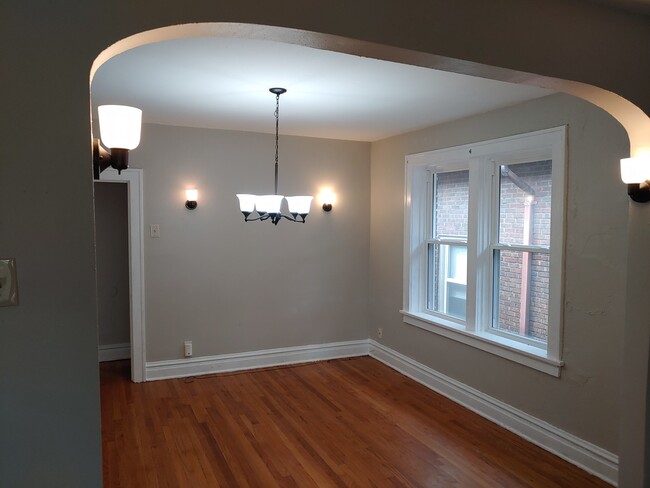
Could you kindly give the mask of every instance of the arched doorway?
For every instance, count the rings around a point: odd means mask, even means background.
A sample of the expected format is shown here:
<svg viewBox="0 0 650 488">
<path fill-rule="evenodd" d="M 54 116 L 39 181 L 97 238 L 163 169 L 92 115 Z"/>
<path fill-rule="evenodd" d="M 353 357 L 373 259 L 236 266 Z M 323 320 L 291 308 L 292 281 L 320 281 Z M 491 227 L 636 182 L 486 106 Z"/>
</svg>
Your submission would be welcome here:
<svg viewBox="0 0 650 488">
<path fill-rule="evenodd" d="M 117 43 L 100 55 L 93 66 L 92 74 L 106 60 L 125 50 L 144 44 L 175 38 L 210 35 L 217 36 L 241 36 L 300 44 L 321 49 L 329 49 L 352 54 L 458 72 L 466 74 L 551 88 L 580 97 L 604 109 L 616 118 L 626 129 L 630 138 L 631 154 L 640 154 L 650 148 L 650 121 L 643 111 L 630 102 L 615 94 L 606 90 L 576 82 L 532 75 L 520 72 L 446 58 L 438 56 L 393 48 L 356 40 L 275 27 L 265 27 L 240 24 L 191 24 L 158 29 L 135 35 Z M 647 231 L 632 224 L 628 244 L 633 247 L 648 240 Z M 642 368 L 647 362 L 647 346 L 641 342 L 640 346 L 634 345 L 637 352 L 631 355 L 642 363 Z M 628 313 L 633 316 L 642 298 L 628 294 Z M 637 256 L 643 252 L 637 248 L 631 255 Z M 637 212 L 637 208 L 631 208 L 632 219 Z M 630 263 L 631 270 L 639 263 Z M 639 364 L 628 366 L 636 370 Z"/>
</svg>

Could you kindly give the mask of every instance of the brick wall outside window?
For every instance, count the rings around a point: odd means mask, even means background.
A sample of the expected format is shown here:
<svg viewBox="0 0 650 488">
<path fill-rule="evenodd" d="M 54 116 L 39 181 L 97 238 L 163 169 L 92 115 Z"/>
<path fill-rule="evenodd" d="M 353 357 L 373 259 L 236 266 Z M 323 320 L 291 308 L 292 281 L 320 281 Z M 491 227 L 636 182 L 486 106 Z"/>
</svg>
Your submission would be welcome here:
<svg viewBox="0 0 650 488">
<path fill-rule="evenodd" d="M 438 173 L 436 176 L 436 190 L 434 207 L 435 209 L 435 226 L 434 237 L 447 236 L 467 236 L 468 207 L 469 187 L 469 170 L 444 173 Z"/>
<path fill-rule="evenodd" d="M 541 161 L 539 162 L 510 165 L 509 169 L 533 190 L 530 225 L 532 230 L 529 244 L 536 245 L 549 246 L 550 240 L 551 206 L 551 161 Z M 494 326 L 502 330 L 516 333 L 520 333 L 520 312 L 523 252 L 501 251 L 500 256 L 500 277 L 498 301 L 498 317 Z M 548 332 L 549 278 L 549 255 L 540 253 L 530 253 L 528 269 L 528 299 L 527 304 L 528 316 L 524 335 L 546 341 Z M 503 244 L 524 244 L 524 224 L 525 206 L 531 197 L 508 177 L 502 177 L 500 191 L 500 209 L 499 242 Z"/>
<path fill-rule="evenodd" d="M 434 236 L 467 236 L 469 176 L 468 170 L 436 174 Z M 551 161 L 508 165 L 509 170 L 533 190 L 530 225 L 532 230 L 528 244 L 550 246 L 551 204 Z M 494 326 L 498 329 L 520 334 L 520 312 L 523 252 L 502 251 L 495 256 L 499 263 L 500 281 L 497 287 L 498 314 Z M 529 257 L 527 319 L 524 335 L 543 340 L 547 340 L 549 295 L 549 255 L 541 253 L 531 253 Z M 499 242 L 503 244 L 524 244 L 525 207 L 530 196 L 508 177 L 502 177 L 500 188 L 499 227 Z"/>
</svg>

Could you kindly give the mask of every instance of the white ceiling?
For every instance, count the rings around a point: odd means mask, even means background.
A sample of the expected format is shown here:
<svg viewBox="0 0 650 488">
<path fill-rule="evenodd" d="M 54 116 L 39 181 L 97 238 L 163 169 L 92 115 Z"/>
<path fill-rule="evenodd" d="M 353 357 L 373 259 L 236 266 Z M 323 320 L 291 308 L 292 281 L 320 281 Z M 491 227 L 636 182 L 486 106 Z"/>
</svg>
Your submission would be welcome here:
<svg viewBox="0 0 650 488">
<path fill-rule="evenodd" d="M 111 59 L 98 70 L 93 81 L 92 96 L 94 106 L 112 103 L 132 105 L 142 109 L 144 122 L 170 125 L 240 130 L 272 133 L 275 129 L 274 121 L 275 99 L 267 90 L 278 85 L 289 90 L 280 100 L 280 133 L 285 134 L 364 141 L 372 141 L 548 95 L 552 91 L 338 53 L 267 41 L 232 38 L 197 38 L 168 41 L 136 48 Z"/>
</svg>

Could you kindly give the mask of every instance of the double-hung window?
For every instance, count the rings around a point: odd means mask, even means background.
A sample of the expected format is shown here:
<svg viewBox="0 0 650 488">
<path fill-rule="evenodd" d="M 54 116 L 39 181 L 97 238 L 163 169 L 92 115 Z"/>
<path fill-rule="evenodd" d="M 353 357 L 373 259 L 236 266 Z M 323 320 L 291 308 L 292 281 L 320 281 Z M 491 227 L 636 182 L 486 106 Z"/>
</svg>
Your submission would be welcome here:
<svg viewBox="0 0 650 488">
<path fill-rule="evenodd" d="M 565 149 L 566 129 L 562 127 L 532 133 L 407 156 L 406 167 L 404 286 L 404 322 L 417 326 L 554 375 L 560 374 L 563 272 L 563 239 L 565 184 Z"/>
</svg>

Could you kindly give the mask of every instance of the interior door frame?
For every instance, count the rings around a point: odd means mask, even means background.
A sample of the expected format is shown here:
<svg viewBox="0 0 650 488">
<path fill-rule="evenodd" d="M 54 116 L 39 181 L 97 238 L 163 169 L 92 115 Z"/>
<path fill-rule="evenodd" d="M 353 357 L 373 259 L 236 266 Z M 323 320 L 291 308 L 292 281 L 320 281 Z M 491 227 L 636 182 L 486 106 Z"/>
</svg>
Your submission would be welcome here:
<svg viewBox="0 0 650 488">
<path fill-rule="evenodd" d="M 146 380 L 145 305 L 144 275 L 143 198 L 143 169 L 130 169 L 122 170 L 120 174 L 112 168 L 108 168 L 100 174 L 99 182 L 115 182 L 126 183 L 128 188 L 128 222 L 130 298 L 130 341 L 131 363 L 131 381 L 138 383 Z"/>
</svg>

